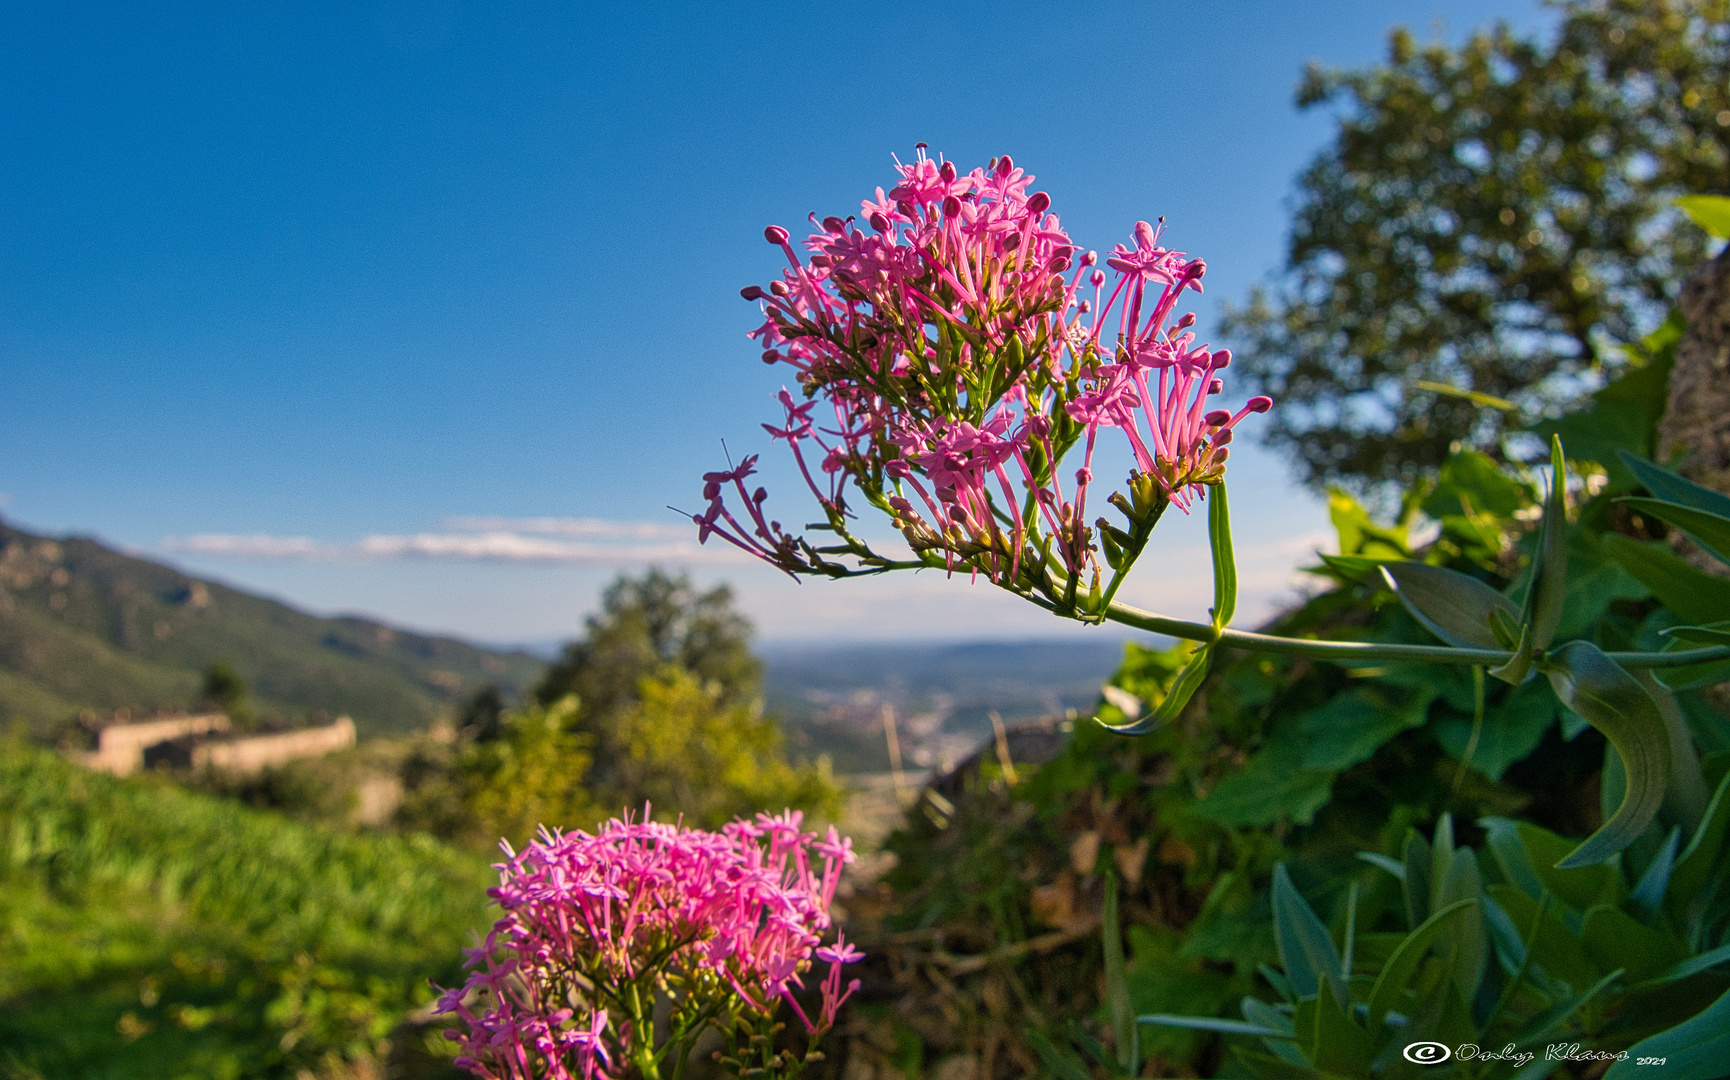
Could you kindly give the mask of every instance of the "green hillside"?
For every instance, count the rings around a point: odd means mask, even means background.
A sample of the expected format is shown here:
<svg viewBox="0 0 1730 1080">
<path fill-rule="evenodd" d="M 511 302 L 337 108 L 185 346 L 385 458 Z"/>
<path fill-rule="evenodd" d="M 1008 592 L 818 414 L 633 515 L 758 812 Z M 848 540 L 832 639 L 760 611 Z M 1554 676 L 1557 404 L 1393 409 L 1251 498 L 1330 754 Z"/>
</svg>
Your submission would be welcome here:
<svg viewBox="0 0 1730 1080">
<path fill-rule="evenodd" d="M 485 860 L 453 851 L 427 838 L 354 835 L 305 825 L 177 788 L 153 776 L 123 781 L 75 768 L 45 749 L 0 741 L 0 923 L 0 1078 L 284 1077 L 340 1074 L 342 1065 L 413 1050 L 414 1035 L 397 1030 L 404 1018 L 433 998 L 429 978 L 446 985 L 460 977 L 461 951 L 490 923 L 485 888 L 493 879 Z"/>
<path fill-rule="evenodd" d="M 0 523 L 0 721 L 21 721 L 38 733 L 87 709 L 105 712 L 122 707 L 142 712 L 188 707 L 200 689 L 202 672 L 213 660 L 225 660 L 247 681 L 260 711 L 294 717 L 316 710 L 353 716 L 362 736 L 417 728 L 448 712 L 454 702 L 484 683 L 497 683 L 514 697 L 535 679 L 543 665 L 529 654 L 490 651 L 463 642 L 403 632 L 362 618 L 320 618 L 105 547 L 92 539 L 37 537 Z"/>
</svg>

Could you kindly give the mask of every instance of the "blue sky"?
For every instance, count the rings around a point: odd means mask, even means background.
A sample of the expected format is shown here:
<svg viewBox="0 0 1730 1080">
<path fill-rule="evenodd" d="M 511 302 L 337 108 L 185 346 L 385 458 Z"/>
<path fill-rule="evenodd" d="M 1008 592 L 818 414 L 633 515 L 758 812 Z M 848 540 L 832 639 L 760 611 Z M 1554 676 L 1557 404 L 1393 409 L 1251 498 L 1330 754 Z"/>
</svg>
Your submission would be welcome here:
<svg viewBox="0 0 1730 1080">
<path fill-rule="evenodd" d="M 1529 2 L 1099 3 L 1082 10 L 1020 3 L 486 4 L 423 2 L 115 5 L 9 4 L 0 15 L 0 440 L 0 513 L 25 528 L 89 534 L 322 612 L 349 611 L 500 642 L 568 634 L 612 573 L 659 561 L 732 582 L 768 637 L 1025 637 L 1062 629 L 1009 598 L 940 577 L 800 586 L 693 546 L 668 504 L 697 507 L 701 472 L 720 465 L 722 438 L 739 454 L 761 450 L 782 373 L 764 368 L 744 335 L 755 313 L 737 289 L 775 272 L 763 224 L 800 225 L 808 211 L 849 213 L 920 140 L 967 168 L 1005 151 L 1035 175 L 1078 243 L 1102 249 L 1127 237 L 1137 218 L 1169 217 L 1168 241 L 1210 263 L 1200 325 L 1280 263 L 1293 176 L 1330 136 L 1328 116 L 1295 112 L 1291 91 L 1306 61 L 1349 67 L 1379 60 L 1392 23 L 1453 40 L 1499 16 L 1530 30 L 1553 16 Z M 1230 482 L 1254 616 L 1290 593 L 1292 570 L 1325 536 L 1325 514 L 1269 454 L 1243 449 Z M 1206 604 L 1205 544 L 1195 521 L 1169 524 L 1130 595 L 1179 616 Z M 770 468 L 771 488 L 791 521 L 805 512 L 785 471 Z"/>
</svg>

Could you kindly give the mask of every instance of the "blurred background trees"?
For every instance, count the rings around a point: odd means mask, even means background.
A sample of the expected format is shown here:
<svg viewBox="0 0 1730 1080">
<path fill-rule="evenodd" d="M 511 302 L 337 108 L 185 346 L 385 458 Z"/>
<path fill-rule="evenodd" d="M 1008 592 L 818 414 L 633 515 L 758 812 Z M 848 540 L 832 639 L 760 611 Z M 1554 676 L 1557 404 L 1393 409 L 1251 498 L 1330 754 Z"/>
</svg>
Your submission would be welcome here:
<svg viewBox="0 0 1730 1080">
<path fill-rule="evenodd" d="M 520 845 L 541 822 L 579 829 L 652 803 L 656 816 L 712 827 L 757 810 L 791 808 L 833 815 L 841 799 L 826 762 L 789 762 L 778 723 L 763 713 L 760 693 L 762 666 L 750 649 L 752 629 L 725 586 L 700 593 L 687 577 L 652 569 L 639 577 L 621 576 L 609 586 L 583 637 L 568 644 L 520 709 L 508 708 L 497 688 L 483 688 L 465 704 L 452 743 L 423 742 L 404 764 L 400 824 L 487 848 L 502 836 Z"/>
<path fill-rule="evenodd" d="M 1705 236 L 1671 207 L 1678 195 L 1730 191 L 1730 6 L 1723 0 L 1571 0 L 1552 44 L 1519 37 L 1503 25 L 1476 35 L 1461 47 L 1419 46 L 1403 27 L 1392 32 L 1387 64 L 1359 71 L 1308 70 L 1296 92 L 1300 108 L 1330 108 L 1338 118 L 1338 136 L 1300 177 L 1286 266 L 1275 281 L 1226 314 L 1241 373 L 1278 402 L 1264 430 L 1313 487 L 1336 482 L 1360 491 L 1434 472 L 1458 443 L 1505 457 L 1505 436 L 1581 398 L 1629 363 L 1624 348 L 1661 323 L 1686 272 L 1706 254 Z"/>
</svg>

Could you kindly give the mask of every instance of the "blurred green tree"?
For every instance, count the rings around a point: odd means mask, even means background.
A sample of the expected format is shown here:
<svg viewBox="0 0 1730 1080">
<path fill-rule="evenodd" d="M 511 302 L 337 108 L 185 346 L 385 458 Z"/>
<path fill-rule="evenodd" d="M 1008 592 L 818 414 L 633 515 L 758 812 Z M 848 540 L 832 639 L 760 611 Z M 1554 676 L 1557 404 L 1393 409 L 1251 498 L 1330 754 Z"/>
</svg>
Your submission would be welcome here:
<svg viewBox="0 0 1730 1080">
<path fill-rule="evenodd" d="M 839 793 L 824 762 L 797 765 L 786 760 L 778 725 L 760 711 L 761 664 L 750 651 L 751 623 L 733 607 L 732 593 L 725 585 L 702 593 L 685 577 L 652 569 L 639 577 L 620 577 L 604 592 L 601 611 L 587 621 L 585 637 L 569 644 L 521 709 L 507 709 L 497 690 L 481 689 L 465 704 L 458 720 L 457 741 L 447 746 L 428 743 L 404 765 L 400 823 L 487 848 L 502 835 L 517 844 L 529 838 L 538 824 L 587 829 L 601 818 L 652 802 L 657 813 L 713 828 L 738 815 L 789 807 L 828 814 L 839 809 Z"/>
<path fill-rule="evenodd" d="M 1388 63 L 1362 71 L 1308 70 L 1296 94 L 1299 108 L 1331 107 L 1338 113 L 1338 135 L 1301 176 L 1286 267 L 1275 283 L 1226 313 L 1225 332 L 1238 348 L 1238 367 L 1280 406 L 1268 416 L 1267 441 L 1291 455 L 1304 481 L 1317 486 L 1336 481 L 1361 490 L 1390 481 L 1406 483 L 1439 467 L 1458 443 L 1505 455 L 1504 435 L 1590 390 L 1627 359 L 1621 348 L 1661 321 L 1685 272 L 1705 255 L 1707 239 L 1671 207 L 1677 195 L 1730 191 L 1730 0 L 1566 0 L 1553 43 L 1546 46 L 1499 25 L 1454 50 L 1438 44 L 1420 48 L 1404 28 L 1392 32 Z"/>
<path fill-rule="evenodd" d="M 248 700 L 248 687 L 245 681 L 227 661 L 219 659 L 211 662 L 205 669 L 200 693 L 193 703 L 195 709 L 211 709 L 223 712 L 235 727 L 245 729 L 254 726 L 256 718 Z"/>
<path fill-rule="evenodd" d="M 580 703 L 573 727 L 594 739 L 595 765 L 589 782 L 600 789 L 619 788 L 619 769 L 629 757 L 628 743 L 621 737 L 620 716 L 638 703 L 644 678 L 666 678 L 667 669 L 685 672 L 713 698 L 714 706 L 723 710 L 750 705 L 758 697 L 762 667 L 749 648 L 753 627 L 734 607 L 732 591 L 724 584 L 700 593 L 686 575 L 670 575 L 653 567 L 640 577 L 620 576 L 604 592 L 600 612 L 587 619 L 585 637 L 570 643 L 531 694 L 544 707 L 575 693 Z"/>
</svg>

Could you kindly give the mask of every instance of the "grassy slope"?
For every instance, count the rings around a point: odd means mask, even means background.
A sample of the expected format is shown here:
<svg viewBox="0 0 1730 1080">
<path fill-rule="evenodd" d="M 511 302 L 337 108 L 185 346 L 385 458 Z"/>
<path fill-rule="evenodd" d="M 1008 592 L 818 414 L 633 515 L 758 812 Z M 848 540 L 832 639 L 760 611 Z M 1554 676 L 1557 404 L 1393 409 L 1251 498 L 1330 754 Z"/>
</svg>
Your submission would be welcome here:
<svg viewBox="0 0 1730 1080">
<path fill-rule="evenodd" d="M 302 1068 L 323 1071 L 378 1053 L 403 1016 L 432 997 L 427 979 L 456 980 L 463 949 L 489 921 L 484 890 L 493 878 L 483 862 L 427 840 L 343 834 L 291 822 L 149 780 L 120 781 L 74 768 L 48 752 L 0 741 L 0 983 L 0 1076 L 69 1078 L 291 1076 Z"/>
<path fill-rule="evenodd" d="M 323 619 L 216 584 L 196 581 L 170 568 L 121 554 L 88 539 L 47 540 L 0 525 L 0 718 L 17 717 L 39 730 L 82 709 L 150 711 L 186 707 L 198 691 L 202 671 L 212 660 L 225 659 L 250 683 L 257 703 L 266 711 L 298 716 L 314 709 L 353 716 L 363 735 L 409 729 L 430 722 L 479 685 L 495 681 L 514 695 L 535 678 L 542 664 L 527 654 L 493 652 L 457 641 L 406 633 L 358 618 Z"/>
</svg>

